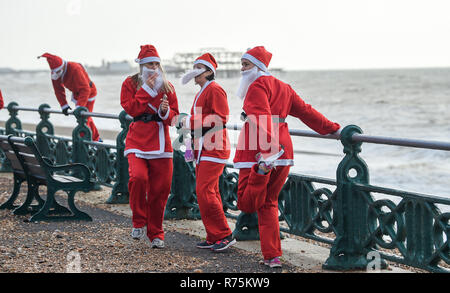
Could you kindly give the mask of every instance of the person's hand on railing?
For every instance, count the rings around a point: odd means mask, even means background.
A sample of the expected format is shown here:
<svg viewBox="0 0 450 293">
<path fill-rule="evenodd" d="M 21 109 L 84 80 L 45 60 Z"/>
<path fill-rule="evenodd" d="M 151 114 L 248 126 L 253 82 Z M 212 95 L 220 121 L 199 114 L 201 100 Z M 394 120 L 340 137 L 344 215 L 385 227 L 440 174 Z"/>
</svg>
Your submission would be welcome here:
<svg viewBox="0 0 450 293">
<path fill-rule="evenodd" d="M 67 116 L 69 115 L 68 111 L 72 109 L 69 105 L 67 108 L 66 106 L 66 108 L 62 110 L 63 114 Z"/>
</svg>

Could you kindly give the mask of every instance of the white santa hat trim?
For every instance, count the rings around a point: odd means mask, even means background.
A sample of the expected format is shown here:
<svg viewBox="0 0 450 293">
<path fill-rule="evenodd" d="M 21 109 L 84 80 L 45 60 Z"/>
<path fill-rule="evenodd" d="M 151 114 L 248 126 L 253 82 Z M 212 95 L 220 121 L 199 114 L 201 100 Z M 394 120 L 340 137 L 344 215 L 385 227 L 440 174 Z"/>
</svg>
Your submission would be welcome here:
<svg viewBox="0 0 450 293">
<path fill-rule="evenodd" d="M 151 62 L 157 62 L 161 63 L 161 59 L 158 57 L 146 57 L 142 59 L 135 59 L 135 62 L 141 64 L 139 65 Z"/>
<path fill-rule="evenodd" d="M 216 71 L 214 67 L 211 63 L 201 59 L 199 59 L 194 62 L 194 66 L 196 64 L 202 64 L 206 66 L 212 70 L 215 76 L 216 72 Z"/>
<path fill-rule="evenodd" d="M 264 63 L 260 61 L 253 56 L 247 53 L 245 53 L 242 57 L 241 59 L 246 59 L 250 61 L 254 64 L 259 68 L 265 72 L 268 72 L 268 70 Z"/>
</svg>

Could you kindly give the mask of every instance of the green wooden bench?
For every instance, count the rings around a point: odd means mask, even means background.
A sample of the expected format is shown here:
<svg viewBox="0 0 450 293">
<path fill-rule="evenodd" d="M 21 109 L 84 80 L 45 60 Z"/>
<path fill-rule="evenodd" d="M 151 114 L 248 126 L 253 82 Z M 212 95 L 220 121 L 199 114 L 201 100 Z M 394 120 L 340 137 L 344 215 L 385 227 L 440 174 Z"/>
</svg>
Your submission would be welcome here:
<svg viewBox="0 0 450 293">
<path fill-rule="evenodd" d="M 25 201 L 29 206 L 22 208 L 32 212 L 32 216 L 29 220 L 33 222 L 38 221 L 52 221 L 81 220 L 92 221 L 92 218 L 86 213 L 79 210 L 76 206 L 74 201 L 75 193 L 79 191 L 89 192 L 93 187 L 95 183 L 90 180 L 91 175 L 87 166 L 78 163 L 63 165 L 54 165 L 48 158 L 42 157 L 33 139 L 30 137 L 23 138 L 10 135 L 8 139 L 9 144 L 15 155 L 22 169 L 28 184 L 28 189 L 32 191 L 27 193 L 27 197 Z M 58 204 L 55 198 L 55 193 L 60 190 L 65 191 L 68 195 L 67 201 L 68 209 Z M 47 185 L 47 195 L 45 201 L 39 198 L 39 185 Z M 33 214 L 33 207 L 29 208 L 33 199 L 37 199 L 39 210 Z M 10 160 L 15 158 L 11 156 Z M 20 173 L 18 169 L 17 174 Z"/>
<path fill-rule="evenodd" d="M 18 159 L 8 140 L 8 136 L 0 135 L 0 148 L 4 153 L 10 164 L 13 174 L 13 178 L 14 184 L 12 193 L 7 201 L 0 206 L 0 209 L 7 209 L 14 210 L 14 214 L 19 215 L 32 214 L 37 212 L 42 207 L 44 200 L 39 195 L 37 191 L 40 184 L 41 180 L 32 176 L 28 176 Z M 28 189 L 26 198 L 21 206 L 15 204 L 19 194 L 22 185 L 26 180 L 28 184 Z M 37 205 L 32 205 L 33 200 L 37 201 Z"/>
</svg>

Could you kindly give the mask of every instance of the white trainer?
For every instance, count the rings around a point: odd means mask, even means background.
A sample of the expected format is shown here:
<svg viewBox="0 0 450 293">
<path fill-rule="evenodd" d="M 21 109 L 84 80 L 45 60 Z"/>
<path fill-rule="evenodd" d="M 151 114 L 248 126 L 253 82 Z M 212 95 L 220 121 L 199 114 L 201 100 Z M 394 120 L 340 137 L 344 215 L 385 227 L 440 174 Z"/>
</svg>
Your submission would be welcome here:
<svg viewBox="0 0 450 293">
<path fill-rule="evenodd" d="M 138 240 L 142 239 L 145 235 L 145 229 L 143 228 L 133 228 L 131 233 L 131 237 L 136 240 Z"/>
<path fill-rule="evenodd" d="M 164 248 L 165 246 L 164 241 L 158 238 L 156 238 L 152 241 L 151 246 L 153 248 Z"/>
</svg>

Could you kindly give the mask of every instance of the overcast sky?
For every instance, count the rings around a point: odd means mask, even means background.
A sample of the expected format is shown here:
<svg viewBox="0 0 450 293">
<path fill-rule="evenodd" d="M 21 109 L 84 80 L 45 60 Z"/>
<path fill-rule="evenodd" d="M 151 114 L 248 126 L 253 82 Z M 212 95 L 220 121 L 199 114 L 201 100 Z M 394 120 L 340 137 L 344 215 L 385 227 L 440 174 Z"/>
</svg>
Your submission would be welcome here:
<svg viewBox="0 0 450 293">
<path fill-rule="evenodd" d="M 125 1 L 89 0 L 0 0 L 0 67 L 9 67 L 17 69 L 31 69 L 48 68 L 47 62 L 35 58 L 45 52 L 56 54 L 67 60 L 81 62 L 88 65 L 100 65 L 103 58 L 108 61 L 135 60 L 141 44 L 154 44 L 163 59 L 170 59 L 174 53 L 195 51 L 204 47 L 222 47 L 235 51 L 244 51 L 249 47 L 263 45 L 274 54 L 270 66 L 288 69 L 336 69 L 450 66 L 450 1 L 446 0 L 228 0 L 219 1 L 187 0 L 129 0 Z"/>
</svg>

